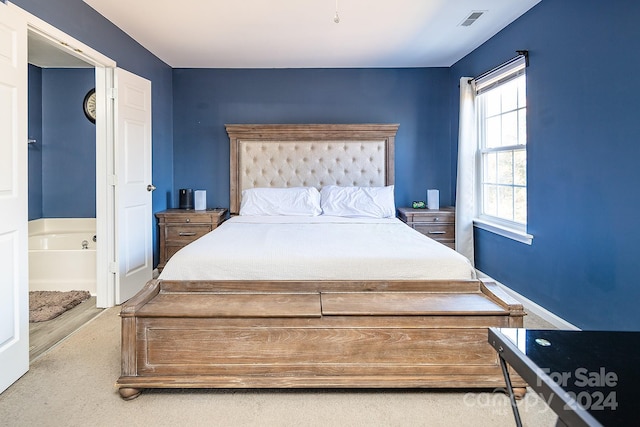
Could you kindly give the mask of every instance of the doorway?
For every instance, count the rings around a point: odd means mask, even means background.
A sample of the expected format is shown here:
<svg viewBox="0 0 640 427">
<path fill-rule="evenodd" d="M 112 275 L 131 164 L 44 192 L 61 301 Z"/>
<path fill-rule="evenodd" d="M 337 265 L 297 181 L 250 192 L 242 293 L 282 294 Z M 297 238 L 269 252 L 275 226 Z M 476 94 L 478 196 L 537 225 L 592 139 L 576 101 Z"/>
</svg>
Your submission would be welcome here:
<svg viewBox="0 0 640 427">
<path fill-rule="evenodd" d="M 58 291 L 85 290 L 96 296 L 96 260 L 94 236 L 96 231 L 96 125 L 85 118 L 81 106 L 86 93 L 95 88 L 95 67 L 49 45 L 45 39 L 36 34 L 28 33 L 28 109 L 29 113 L 28 128 L 28 196 L 30 291 Z"/>
<path fill-rule="evenodd" d="M 29 184 L 28 206 L 29 220 L 29 282 L 30 308 L 37 293 L 43 301 L 42 295 L 50 292 L 87 291 L 92 294 L 88 300 L 50 320 L 29 323 L 29 353 L 31 362 L 102 311 L 97 307 L 96 204 L 96 125 L 85 117 L 82 107 L 85 95 L 96 88 L 96 67 L 82 58 L 71 55 L 41 33 L 29 30 L 27 37 L 28 78 L 29 94 L 28 106 L 29 114 L 28 166 Z M 55 309 L 43 306 L 40 312 Z"/>
<path fill-rule="evenodd" d="M 26 17 L 28 46 L 27 50 L 28 62 L 52 69 L 60 69 L 93 70 L 94 76 L 96 118 L 95 123 L 95 148 L 92 161 L 94 166 L 95 194 L 95 236 L 103 236 L 95 242 L 96 260 L 96 278 L 95 289 L 96 303 L 98 307 L 105 308 L 115 305 L 116 276 L 114 266 L 116 258 L 115 239 L 116 220 L 114 216 L 115 188 L 112 182 L 114 171 L 114 122 L 113 100 L 108 97 L 114 87 L 114 80 L 113 76 L 116 62 L 72 38 L 63 32 L 27 12 L 16 9 Z M 77 100 L 78 112 L 82 114 L 82 100 Z M 72 167 L 75 165 L 66 165 L 63 167 Z M 85 126 L 91 125 L 86 121 Z"/>
</svg>

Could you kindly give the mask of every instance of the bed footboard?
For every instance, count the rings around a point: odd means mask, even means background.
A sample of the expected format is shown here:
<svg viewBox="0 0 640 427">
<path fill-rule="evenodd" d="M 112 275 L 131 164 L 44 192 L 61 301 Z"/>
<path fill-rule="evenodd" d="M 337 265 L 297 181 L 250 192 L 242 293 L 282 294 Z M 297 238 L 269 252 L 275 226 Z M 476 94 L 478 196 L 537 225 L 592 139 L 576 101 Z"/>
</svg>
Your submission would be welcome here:
<svg viewBox="0 0 640 427">
<path fill-rule="evenodd" d="M 492 284 L 474 280 L 463 281 L 308 282 L 150 281 L 141 292 L 122 307 L 122 374 L 116 384 L 125 399 L 136 397 L 143 388 L 503 388 L 504 381 L 496 354 L 487 341 L 487 327 L 522 327 L 523 307 Z M 514 387 L 525 387 L 525 383 L 514 374 Z"/>
</svg>

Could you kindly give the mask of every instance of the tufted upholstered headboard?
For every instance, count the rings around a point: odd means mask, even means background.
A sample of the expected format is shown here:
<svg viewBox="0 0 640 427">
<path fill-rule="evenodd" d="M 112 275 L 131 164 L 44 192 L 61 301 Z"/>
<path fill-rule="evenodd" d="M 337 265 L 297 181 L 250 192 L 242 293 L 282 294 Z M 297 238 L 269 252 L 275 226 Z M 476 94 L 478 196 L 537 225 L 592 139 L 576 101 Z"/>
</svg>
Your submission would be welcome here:
<svg viewBox="0 0 640 427">
<path fill-rule="evenodd" d="M 319 189 L 325 185 L 356 186 L 381 186 L 394 184 L 394 142 L 399 124 L 306 124 L 298 125 L 276 124 L 263 125 L 251 124 L 228 124 L 226 129 L 230 139 L 230 213 L 236 215 L 239 211 L 242 191 L 248 188 L 314 186 Z"/>
</svg>

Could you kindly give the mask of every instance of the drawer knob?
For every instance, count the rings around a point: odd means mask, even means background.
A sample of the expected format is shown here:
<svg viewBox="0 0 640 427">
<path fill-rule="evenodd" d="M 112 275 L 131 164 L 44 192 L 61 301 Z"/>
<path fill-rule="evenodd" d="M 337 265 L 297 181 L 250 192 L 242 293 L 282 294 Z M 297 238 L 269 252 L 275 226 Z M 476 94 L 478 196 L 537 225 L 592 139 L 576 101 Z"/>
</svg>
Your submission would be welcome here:
<svg viewBox="0 0 640 427">
<path fill-rule="evenodd" d="M 435 222 L 439 221 L 439 219 L 440 218 L 436 217 L 432 220 Z"/>
<path fill-rule="evenodd" d="M 185 221 L 186 223 L 190 223 L 190 219 L 188 217 Z"/>
<path fill-rule="evenodd" d="M 179 236 L 195 236 L 196 234 L 196 232 L 181 232 L 180 231 Z"/>
<path fill-rule="evenodd" d="M 439 235 L 446 234 L 446 231 L 428 231 L 429 234 Z"/>
</svg>

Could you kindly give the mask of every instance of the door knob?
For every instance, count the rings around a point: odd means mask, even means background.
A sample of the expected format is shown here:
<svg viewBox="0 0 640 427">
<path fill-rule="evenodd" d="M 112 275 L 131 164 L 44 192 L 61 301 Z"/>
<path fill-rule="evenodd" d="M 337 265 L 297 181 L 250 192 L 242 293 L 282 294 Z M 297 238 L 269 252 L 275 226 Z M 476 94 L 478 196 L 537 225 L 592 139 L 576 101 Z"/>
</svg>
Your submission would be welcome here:
<svg viewBox="0 0 640 427">
<path fill-rule="evenodd" d="M 147 184 L 147 191 L 151 192 L 155 190 L 156 188 L 153 184 L 149 184 L 148 186 Z"/>
</svg>

